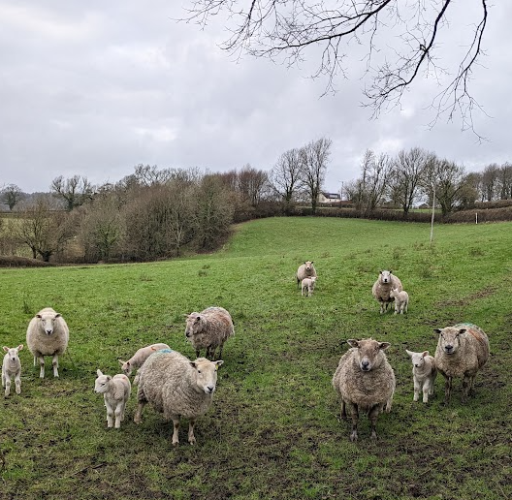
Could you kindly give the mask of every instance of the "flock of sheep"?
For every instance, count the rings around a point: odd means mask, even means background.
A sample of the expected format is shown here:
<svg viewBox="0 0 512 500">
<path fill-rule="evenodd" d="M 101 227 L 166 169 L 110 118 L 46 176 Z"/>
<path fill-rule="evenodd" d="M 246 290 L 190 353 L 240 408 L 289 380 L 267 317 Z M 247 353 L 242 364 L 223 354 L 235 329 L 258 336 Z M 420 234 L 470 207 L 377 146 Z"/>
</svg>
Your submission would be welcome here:
<svg viewBox="0 0 512 500">
<path fill-rule="evenodd" d="M 129 377 L 137 369 L 134 383 L 137 387 L 138 406 L 134 418 L 134 423 L 141 424 L 143 407 L 149 403 L 167 419 L 173 421 L 172 445 L 178 445 L 180 417 L 189 419 L 188 442 L 195 444 L 194 428 L 197 419 L 210 408 L 217 381 L 217 370 L 224 363 L 221 359 L 224 343 L 235 334 L 233 322 L 229 312 L 221 307 L 210 307 L 200 312 L 196 312 L 186 315 L 185 335 L 195 349 L 197 359 L 192 361 L 162 342 L 141 348 L 127 361 L 119 359 L 122 373 L 112 376 L 103 374 L 98 368 L 94 391 L 103 395 L 107 414 L 107 427 L 119 428 L 124 418 L 125 408 L 132 389 Z M 370 420 L 372 438 L 376 436 L 376 423 L 380 413 L 391 411 L 395 387 L 395 374 L 384 352 L 391 344 L 370 339 L 348 339 L 350 349 L 342 356 L 332 379 L 332 384 L 341 402 L 341 417 L 346 420 L 348 409 L 352 422 L 351 441 L 359 439 L 357 429 L 360 410 L 367 413 Z M 489 358 L 489 342 L 486 334 L 478 326 L 468 323 L 435 330 L 439 335 L 435 356 L 430 356 L 428 351 L 417 353 L 406 350 L 413 364 L 414 401 L 418 401 L 421 391 L 425 404 L 434 390 L 434 382 L 438 371 L 445 377 L 445 405 L 450 402 L 453 378 L 462 378 L 462 397 L 464 401 L 473 389 L 476 374 Z M 62 315 L 51 308 L 45 308 L 38 312 L 29 322 L 26 338 L 27 345 L 34 358 L 34 365 L 39 361 L 41 379 L 45 376 L 45 356 L 51 356 L 54 377 L 58 377 L 58 359 L 66 350 L 69 340 L 69 329 Z M 400 279 L 390 271 L 382 270 L 372 288 L 372 294 L 380 305 L 380 314 L 386 313 L 390 303 L 395 303 L 395 314 L 407 312 L 409 296 L 403 289 Z M 24 345 L 12 348 L 3 346 L 5 353 L 2 366 L 2 385 L 5 389 L 5 398 L 10 395 L 13 377 L 17 394 L 21 394 L 21 364 L 18 353 Z M 298 268 L 296 278 L 302 295 L 308 297 L 313 294 L 317 277 L 313 261 L 307 261 Z M 205 357 L 200 357 L 201 350 L 205 350 Z"/>
</svg>

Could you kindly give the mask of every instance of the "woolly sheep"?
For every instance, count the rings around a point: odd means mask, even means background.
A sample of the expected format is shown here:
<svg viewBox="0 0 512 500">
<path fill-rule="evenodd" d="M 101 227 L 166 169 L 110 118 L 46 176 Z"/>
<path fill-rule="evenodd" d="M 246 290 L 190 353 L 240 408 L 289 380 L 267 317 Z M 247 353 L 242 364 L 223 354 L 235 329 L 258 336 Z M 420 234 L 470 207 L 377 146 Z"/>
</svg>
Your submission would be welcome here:
<svg viewBox="0 0 512 500">
<path fill-rule="evenodd" d="M 97 378 L 95 381 L 94 393 L 104 394 L 104 400 L 107 411 L 107 427 L 110 428 L 120 428 L 121 422 L 124 418 L 126 404 L 129 399 L 131 392 L 131 385 L 128 377 L 124 374 L 118 374 L 111 376 L 103 374 L 99 368 L 97 371 Z"/>
<path fill-rule="evenodd" d="M 304 278 L 302 281 L 302 287 L 301 294 L 302 296 L 306 295 L 306 297 L 308 296 L 312 296 L 314 289 L 316 283 L 317 277 L 314 276 L 310 278 Z"/>
<path fill-rule="evenodd" d="M 34 364 L 39 358 L 40 368 L 40 378 L 44 378 L 45 374 L 45 367 L 44 356 L 53 356 L 52 363 L 54 377 L 58 377 L 58 357 L 64 353 L 68 345 L 69 339 L 69 330 L 66 322 L 62 316 L 53 309 L 49 307 L 43 309 L 36 314 L 29 324 L 26 338 L 28 347 L 34 358 Z"/>
<path fill-rule="evenodd" d="M 347 420 L 346 405 L 350 406 L 352 422 L 352 432 L 350 437 L 351 441 L 356 441 L 358 437 L 357 428 L 360 408 L 366 411 L 371 423 L 371 438 L 377 438 L 376 427 L 378 416 L 383 410 L 390 413 L 395 389 L 395 376 L 384 352 L 391 344 L 387 342 L 379 342 L 370 338 L 361 340 L 350 339 L 346 342 L 352 347 L 341 358 L 332 380 L 333 385 L 341 401 L 341 416 L 343 420 Z"/>
<path fill-rule="evenodd" d="M 437 369 L 445 378 L 445 405 L 450 402 L 453 378 L 462 376 L 462 402 L 466 401 L 468 395 L 474 391 L 474 383 L 477 372 L 485 365 L 489 357 L 490 350 L 488 337 L 482 329 L 470 322 L 440 329 L 433 330 L 439 334 L 435 355 L 435 364 Z"/>
<path fill-rule="evenodd" d="M 414 391 L 413 401 L 418 401 L 420 392 L 423 392 L 423 402 L 427 404 L 429 396 L 434 394 L 434 385 L 437 374 L 437 370 L 435 364 L 434 357 L 430 355 L 428 351 L 426 351 L 419 353 L 406 350 L 406 352 L 411 358 L 413 367 L 412 371 L 413 375 Z"/>
<path fill-rule="evenodd" d="M 296 275 L 297 285 L 299 286 L 303 279 L 311 277 L 317 277 L 316 269 L 315 269 L 313 261 L 306 261 L 301 265 L 299 266 Z"/>
<path fill-rule="evenodd" d="M 407 313 L 407 311 L 409 300 L 409 294 L 405 291 L 400 291 L 397 289 L 391 289 L 390 295 L 394 298 L 395 304 L 395 310 L 394 314 L 402 314 Z"/>
<path fill-rule="evenodd" d="M 11 378 L 14 378 L 15 382 L 15 390 L 17 394 L 21 394 L 21 363 L 19 357 L 18 352 L 23 349 L 23 345 L 19 345 L 18 347 L 12 348 L 3 345 L 3 349 L 6 353 L 3 359 L 2 370 L 2 387 L 5 387 L 5 397 L 10 396 L 11 382 Z"/>
<path fill-rule="evenodd" d="M 125 361 L 119 358 L 117 359 L 121 365 L 122 372 L 126 375 L 130 376 L 133 370 L 141 367 L 146 360 L 152 353 L 161 349 L 170 349 L 169 345 L 162 343 L 155 343 L 139 349 L 129 360 Z"/>
<path fill-rule="evenodd" d="M 192 344 L 196 352 L 196 356 L 199 357 L 201 349 L 206 349 L 206 357 L 210 359 L 215 359 L 215 350 L 219 347 L 219 354 L 216 359 L 220 359 L 222 356 L 223 345 L 228 338 L 235 335 L 234 326 L 230 313 L 225 309 L 221 307 L 210 307 L 200 312 L 193 312 L 185 316 L 186 322 L 185 336 Z"/>
<path fill-rule="evenodd" d="M 213 362 L 201 357 L 192 362 L 181 354 L 175 351 L 160 350 L 151 355 L 138 372 L 138 407 L 134 419 L 135 423 L 141 423 L 141 416 L 143 408 L 148 402 L 154 406 L 156 410 L 163 413 L 164 419 L 173 421 L 173 428 L 172 445 L 179 445 L 179 429 L 180 417 L 189 418 L 188 440 L 191 445 L 195 444 L 194 428 L 197 418 L 206 412 L 211 405 L 217 381 L 217 370 L 223 363 L 222 359 Z"/>
<path fill-rule="evenodd" d="M 393 271 L 381 270 L 379 276 L 379 277 L 372 287 L 372 293 L 374 297 L 380 304 L 380 315 L 387 311 L 389 304 L 394 301 L 391 291 L 393 289 L 397 289 L 398 291 L 402 291 L 402 284 L 399 278 L 391 273 Z"/>
</svg>

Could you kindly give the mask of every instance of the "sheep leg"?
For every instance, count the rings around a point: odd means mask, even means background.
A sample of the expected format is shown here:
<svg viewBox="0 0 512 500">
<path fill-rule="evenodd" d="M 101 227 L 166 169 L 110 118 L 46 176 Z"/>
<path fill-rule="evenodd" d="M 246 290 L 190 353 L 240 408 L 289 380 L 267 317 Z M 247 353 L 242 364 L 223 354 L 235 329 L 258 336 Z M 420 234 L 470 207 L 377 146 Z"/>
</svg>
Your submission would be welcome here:
<svg viewBox="0 0 512 500">
<path fill-rule="evenodd" d="M 384 312 L 384 302 L 382 301 L 380 301 L 380 314 L 383 314 Z"/>
<path fill-rule="evenodd" d="M 417 401 L 419 400 L 420 386 L 419 382 L 415 379 L 414 380 L 414 394 L 413 401 Z"/>
<path fill-rule="evenodd" d="M 423 403 L 428 403 L 428 398 L 429 394 L 431 394 L 430 380 L 426 379 L 423 385 Z"/>
<path fill-rule="evenodd" d="M 134 421 L 136 424 L 140 424 L 142 421 L 142 411 L 147 402 L 148 401 L 140 400 L 139 399 L 139 403 L 136 412 L 134 416 Z"/>
<path fill-rule="evenodd" d="M 188 436 L 188 440 L 191 445 L 193 445 L 197 442 L 196 441 L 194 433 L 194 429 L 196 421 L 194 418 L 190 418 L 189 421 L 189 427 Z"/>
<path fill-rule="evenodd" d="M 200 350 L 198 349 L 196 349 L 196 357 L 197 359 L 200 355 Z"/>
<path fill-rule="evenodd" d="M 450 401 L 451 394 L 453 381 L 452 377 L 447 377 L 445 383 L 445 405 L 448 405 Z"/>
<path fill-rule="evenodd" d="M 44 378 L 45 374 L 45 363 L 44 358 L 43 356 L 39 356 L 38 359 L 39 359 L 40 369 L 40 378 Z"/>
<path fill-rule="evenodd" d="M 214 360 L 220 360 L 222 359 L 223 345 L 222 343 L 219 347 L 219 354 L 217 358 Z"/>
<path fill-rule="evenodd" d="M 377 438 L 376 427 L 377 421 L 380 411 L 380 404 L 379 406 L 378 404 L 373 406 L 369 412 L 369 417 L 371 425 L 371 436 L 372 440 Z"/>
<path fill-rule="evenodd" d="M 21 375 L 19 372 L 15 377 L 15 379 L 16 393 L 19 394 L 21 393 Z"/>
<path fill-rule="evenodd" d="M 172 445 L 176 447 L 179 443 L 179 436 L 180 416 L 178 415 L 174 415 L 170 418 L 172 418 L 173 424 L 173 428 Z"/>
<path fill-rule="evenodd" d="M 2 372 L 2 377 L 1 375 L 2 383 L 2 387 L 5 387 L 6 380 L 6 376 L 4 372 Z"/>
<path fill-rule="evenodd" d="M 462 401 L 463 403 L 467 402 L 467 400 L 472 384 L 473 377 L 468 376 L 464 376 L 462 383 Z"/>
<path fill-rule="evenodd" d="M 352 427 L 352 431 L 350 437 L 351 442 L 357 441 L 358 437 L 358 433 L 357 430 L 359 414 L 357 405 L 353 403 L 351 403 L 351 411 Z"/>
<path fill-rule="evenodd" d="M 117 404 L 114 412 L 115 418 L 115 428 L 120 428 L 121 424 L 121 422 L 123 419 L 123 404 L 121 403 Z"/>
<path fill-rule="evenodd" d="M 112 407 L 107 403 L 106 402 L 107 418 L 107 426 L 108 428 L 112 428 L 114 424 L 114 411 Z"/>
<path fill-rule="evenodd" d="M 11 381 L 10 377 L 4 376 L 3 374 L 2 379 L 3 384 L 5 387 L 5 397 L 7 397 L 10 395 Z"/>
<path fill-rule="evenodd" d="M 58 362 L 58 355 L 54 355 L 52 361 L 53 373 L 54 377 L 59 377 L 58 370 L 59 365 Z"/>
<path fill-rule="evenodd" d="M 341 419 L 345 421 L 347 420 L 347 415 L 345 401 L 342 400 L 341 405 Z"/>
</svg>

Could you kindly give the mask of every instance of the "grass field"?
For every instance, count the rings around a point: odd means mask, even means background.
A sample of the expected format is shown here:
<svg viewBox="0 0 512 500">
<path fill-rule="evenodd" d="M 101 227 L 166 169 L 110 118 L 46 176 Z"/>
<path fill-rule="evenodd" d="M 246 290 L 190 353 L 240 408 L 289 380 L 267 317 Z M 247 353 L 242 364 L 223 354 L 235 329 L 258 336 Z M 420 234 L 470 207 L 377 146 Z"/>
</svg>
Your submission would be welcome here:
<svg viewBox="0 0 512 500">
<path fill-rule="evenodd" d="M 61 360 L 60 379 L 53 379 L 50 368 L 42 381 L 27 349 L 20 353 L 23 366 L 22 394 L 0 399 L 0 499 L 341 499 L 504 499 L 512 497 L 511 397 L 512 279 L 512 223 L 436 226 L 434 244 L 430 246 L 428 225 L 342 219 L 274 218 L 241 224 L 227 246 L 215 254 L 148 264 L 0 270 L 1 310 L 0 345 L 24 344 L 26 328 L 35 311 L 50 305 L 64 315 L 71 329 L 70 351 Z M 171 426 L 148 406 L 142 425 L 134 425 L 135 389 L 128 405 L 127 418 L 120 430 L 107 430 L 102 397 L 93 393 L 96 368 L 111 374 L 119 372 L 118 357 L 127 357 L 144 344 L 162 341 L 191 358 L 194 350 L 185 342 L 183 314 L 213 305 L 223 306 L 232 313 L 237 335 L 226 344 L 214 404 L 208 413 L 197 421 L 195 448 L 187 444 L 185 425 L 178 448 L 170 446 Z M 378 441 L 370 440 L 367 416 L 361 415 L 358 443 L 349 442 L 350 424 L 339 420 L 339 404 L 330 382 L 340 357 L 347 349 L 346 339 L 371 337 L 393 344 L 386 353 L 398 379 L 393 411 L 378 418 Z M 443 406 L 443 377 L 437 378 L 435 398 L 427 404 L 413 403 L 411 365 L 405 349 L 434 351 L 437 340 L 433 329 L 457 322 L 474 322 L 490 335 L 491 360 L 477 377 L 475 397 L 461 405 L 459 380 L 449 406 Z M 378 315 L 379 305 L 371 296 L 371 287 L 382 267 L 394 270 L 411 296 L 408 316 Z M 320 278 L 313 298 L 302 298 L 294 282 L 295 269 L 305 260 L 314 260 Z"/>
</svg>

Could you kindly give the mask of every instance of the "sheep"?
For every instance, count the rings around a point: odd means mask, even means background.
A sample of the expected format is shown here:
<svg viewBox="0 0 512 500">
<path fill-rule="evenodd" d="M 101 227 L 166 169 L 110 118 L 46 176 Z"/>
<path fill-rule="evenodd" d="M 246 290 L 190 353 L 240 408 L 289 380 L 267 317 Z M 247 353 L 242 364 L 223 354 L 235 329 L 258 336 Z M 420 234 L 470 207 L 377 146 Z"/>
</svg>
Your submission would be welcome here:
<svg viewBox="0 0 512 500">
<path fill-rule="evenodd" d="M 402 314 L 407 313 L 408 306 L 409 300 L 409 294 L 405 291 L 400 291 L 394 287 L 390 292 L 390 296 L 394 298 L 395 302 L 395 310 L 394 314 Z"/>
<path fill-rule="evenodd" d="M 188 441 L 191 445 L 195 444 L 194 428 L 197 418 L 206 412 L 211 405 L 217 381 L 217 369 L 223 364 L 223 360 L 210 361 L 205 358 L 201 358 L 191 361 L 180 353 L 173 351 L 160 350 L 152 354 L 138 372 L 139 381 L 138 386 L 138 407 L 134 419 L 135 423 L 140 424 L 143 407 L 149 402 L 154 406 L 156 410 L 163 413 L 164 419 L 173 421 L 172 445 L 177 446 L 179 442 L 179 429 L 180 417 L 189 418 Z"/>
<path fill-rule="evenodd" d="M 300 265 L 296 273 L 296 278 L 297 284 L 300 288 L 300 284 L 304 278 L 317 277 L 316 269 L 315 269 L 313 261 L 305 261 L 304 264 Z"/>
<path fill-rule="evenodd" d="M 423 402 L 427 404 L 430 395 L 434 395 L 434 385 L 437 374 L 434 357 L 430 355 L 428 351 L 425 351 L 421 353 L 413 352 L 406 349 L 406 353 L 411 357 L 413 367 L 412 371 L 413 375 L 414 391 L 413 401 L 418 401 L 420 392 L 421 390 L 423 393 Z"/>
<path fill-rule="evenodd" d="M 206 358 L 214 360 L 217 347 L 219 348 L 219 356 L 215 359 L 220 359 L 222 356 L 223 345 L 228 338 L 235 335 L 234 326 L 230 313 L 225 309 L 221 307 L 210 307 L 200 312 L 193 312 L 189 314 L 185 314 L 186 320 L 185 336 L 192 344 L 196 352 L 196 356 L 199 357 L 201 349 L 206 349 Z"/>
<path fill-rule="evenodd" d="M 402 284 L 399 278 L 391 273 L 393 271 L 381 270 L 379 276 L 379 277 L 372 287 L 372 293 L 374 297 L 380 304 L 380 315 L 386 312 L 390 303 L 394 301 L 391 291 L 393 289 L 397 289 L 398 291 L 402 291 Z"/>
<path fill-rule="evenodd" d="M 5 397 L 10 396 L 11 382 L 11 378 L 14 377 L 15 383 L 15 390 L 17 394 L 21 394 L 21 363 L 19 357 L 18 352 L 24 348 L 22 344 L 17 347 L 11 348 L 3 345 L 3 349 L 6 353 L 3 359 L 2 368 L 2 387 L 5 387 Z"/>
<path fill-rule="evenodd" d="M 360 408 L 367 411 L 371 424 L 371 438 L 377 438 L 376 427 L 378 416 L 383 410 L 390 413 L 395 389 L 395 376 L 384 352 L 391 344 L 387 342 L 379 342 L 370 338 L 361 340 L 350 339 L 346 342 L 352 347 L 341 358 L 332 380 L 332 384 L 341 400 L 341 416 L 342 420 L 347 420 L 346 405 L 350 405 L 352 425 L 351 441 L 355 441 L 359 438 L 357 428 Z"/>
<path fill-rule="evenodd" d="M 435 355 L 435 366 L 445 379 L 445 405 L 449 404 L 451 396 L 453 378 L 462 376 L 462 402 L 465 402 L 470 393 L 474 393 L 474 385 L 476 374 L 486 363 L 489 357 L 490 348 L 488 337 L 482 329 L 472 323 L 462 323 L 454 326 L 433 330 L 439 334 Z"/>
<path fill-rule="evenodd" d="M 31 320 L 28 327 L 26 338 L 28 347 L 34 358 L 34 365 L 39 358 L 40 368 L 40 378 L 44 378 L 45 374 L 45 367 L 44 356 L 53 356 L 52 363 L 54 377 L 58 377 L 58 357 L 65 352 L 69 341 L 69 331 L 67 323 L 62 316 L 53 309 L 49 307 L 41 310 Z"/>
<path fill-rule="evenodd" d="M 304 278 L 302 281 L 302 287 L 301 294 L 302 296 L 306 295 L 306 297 L 311 296 L 312 296 L 317 279 L 316 275 L 309 278 Z"/>
<path fill-rule="evenodd" d="M 107 427 L 110 428 L 114 427 L 119 429 L 124 417 L 126 404 L 129 399 L 131 392 L 131 386 L 129 378 L 124 374 L 118 374 L 111 376 L 103 374 L 100 369 L 97 369 L 97 378 L 95 381 L 94 393 L 104 394 L 104 400 L 107 411 Z"/>
<path fill-rule="evenodd" d="M 122 371 L 125 375 L 130 376 L 133 370 L 140 368 L 149 356 L 152 353 L 161 349 L 170 349 L 169 345 L 162 343 L 157 343 L 139 349 L 129 360 L 125 361 L 119 358 L 118 359 L 121 366 Z"/>
</svg>

